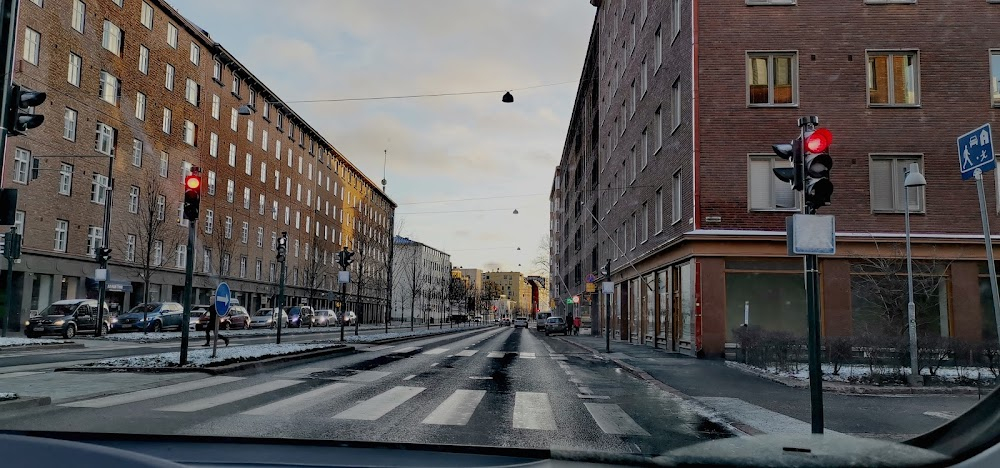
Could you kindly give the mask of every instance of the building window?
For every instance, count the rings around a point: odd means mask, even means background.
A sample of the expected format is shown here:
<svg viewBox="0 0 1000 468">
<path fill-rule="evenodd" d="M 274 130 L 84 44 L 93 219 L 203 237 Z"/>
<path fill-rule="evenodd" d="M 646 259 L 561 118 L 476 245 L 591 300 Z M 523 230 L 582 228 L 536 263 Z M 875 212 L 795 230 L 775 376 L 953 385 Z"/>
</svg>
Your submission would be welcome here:
<svg viewBox="0 0 1000 468">
<path fill-rule="evenodd" d="M 140 45 L 139 62 L 139 71 L 144 74 L 148 74 L 149 64 L 149 57 L 150 55 L 149 50 L 147 47 Z"/>
<path fill-rule="evenodd" d="M 747 55 L 747 88 L 748 104 L 752 106 L 797 105 L 797 54 L 793 52 L 777 52 L 775 53 L 751 53 Z"/>
<path fill-rule="evenodd" d="M 108 20 L 104 20 L 104 26 L 102 40 L 102 46 L 116 55 L 120 56 L 123 45 L 123 31 L 116 25 Z"/>
<path fill-rule="evenodd" d="M 262 261 L 259 259 L 257 259 L 255 265 L 255 280 L 259 280 L 261 279 L 262 267 Z"/>
<path fill-rule="evenodd" d="M 211 115 L 215 120 L 219 120 L 220 116 L 220 97 L 213 94 L 212 99 L 212 104 Z"/>
<path fill-rule="evenodd" d="M 176 246 L 175 255 L 175 268 L 184 268 L 186 261 L 186 245 L 180 243 Z"/>
<path fill-rule="evenodd" d="M 132 234 L 127 234 L 126 239 L 125 260 L 129 262 L 135 262 L 135 256 L 136 236 Z"/>
<path fill-rule="evenodd" d="M 73 166 L 62 162 L 60 169 L 60 174 L 58 194 L 70 196 L 72 188 Z"/>
<path fill-rule="evenodd" d="M 162 264 L 163 256 L 162 258 L 163 246 L 162 241 L 158 240 L 154 240 L 153 245 L 152 262 L 154 266 L 159 266 Z"/>
<path fill-rule="evenodd" d="M 634 145 L 629 152 L 629 158 L 631 169 L 631 177 L 630 184 L 634 183 L 636 179 L 637 175 L 637 164 L 636 149 Z"/>
<path fill-rule="evenodd" d="M 232 82 L 231 93 L 239 97 L 241 84 L 240 80 L 236 74 L 234 73 L 232 78 Z"/>
<path fill-rule="evenodd" d="M 192 146 L 196 146 L 196 137 L 197 131 L 196 126 L 192 121 L 185 120 L 184 125 L 184 130 L 183 139 L 185 143 Z"/>
<path fill-rule="evenodd" d="M 246 153 L 245 158 L 245 174 L 248 175 L 252 175 L 252 154 L 250 153 Z"/>
<path fill-rule="evenodd" d="M 190 45 L 190 51 L 189 58 L 191 62 L 195 65 L 200 65 L 200 47 L 196 44 L 193 41 Z"/>
<path fill-rule="evenodd" d="M 34 65 L 38 65 L 40 44 L 40 33 L 30 28 L 26 28 L 24 36 L 23 55 L 23 60 Z"/>
<path fill-rule="evenodd" d="M 251 142 L 253 142 L 254 132 L 254 128 L 253 121 L 248 119 L 247 122 L 247 140 Z"/>
<path fill-rule="evenodd" d="M 172 91 L 174 89 L 175 69 L 172 65 L 166 63 L 165 68 L 165 88 Z"/>
<path fill-rule="evenodd" d="M 672 5 L 671 17 L 672 21 L 672 38 L 676 38 L 679 33 L 680 33 L 682 25 L 682 7 L 681 0 L 673 0 Z"/>
<path fill-rule="evenodd" d="M 86 4 L 80 0 L 74 0 L 74 3 L 72 13 L 71 25 L 73 29 L 80 33 L 84 33 L 86 13 Z"/>
<path fill-rule="evenodd" d="M 113 156 L 114 152 L 116 133 L 115 129 L 103 123 L 97 123 L 96 134 L 95 151 L 106 155 Z"/>
<path fill-rule="evenodd" d="M 897 51 L 893 52 L 868 52 L 868 103 L 872 106 L 902 106 L 919 105 L 919 79 L 918 56 L 916 52 Z"/>
<path fill-rule="evenodd" d="M 232 219 L 229 215 L 225 218 L 224 229 L 224 236 L 227 240 L 232 238 Z"/>
<path fill-rule="evenodd" d="M 99 94 L 102 100 L 114 105 L 117 105 L 120 92 L 120 82 L 118 78 L 105 71 L 102 70 L 100 75 Z"/>
<path fill-rule="evenodd" d="M 677 78 L 672 85 L 671 94 L 672 128 L 672 132 L 676 130 L 681 125 L 682 113 L 682 99 L 680 87 L 680 78 Z"/>
<path fill-rule="evenodd" d="M 871 155 L 870 160 L 870 191 L 872 211 L 876 213 L 904 213 L 906 206 L 906 190 L 903 184 L 905 176 L 911 165 L 915 163 L 922 172 L 922 156 L 917 155 L 897 156 L 889 156 Z M 910 189 L 909 198 L 909 208 L 911 212 L 924 212 L 924 187 Z"/>
<path fill-rule="evenodd" d="M 169 23 L 167 25 L 167 44 L 172 48 L 176 49 L 178 45 L 178 30 L 173 24 Z"/>
<path fill-rule="evenodd" d="M 218 135 L 213 132 L 210 135 L 210 147 L 209 152 L 211 157 L 217 158 L 218 152 Z"/>
<path fill-rule="evenodd" d="M 146 100 L 146 95 L 138 91 L 136 96 L 135 111 L 135 117 L 140 120 L 145 120 L 146 106 L 147 98 Z"/>
<path fill-rule="evenodd" d="M 226 254 L 222 254 L 221 262 L 222 264 L 220 270 L 220 275 L 228 275 L 230 270 L 230 258 L 231 258 L 229 253 L 224 253 Z"/>
<path fill-rule="evenodd" d="M 263 246 L 264 232 L 263 227 L 258 227 L 257 232 L 257 247 L 262 248 Z"/>
<path fill-rule="evenodd" d="M 243 222 L 242 227 L 240 239 L 241 243 L 246 244 L 247 244 L 248 240 L 249 232 L 249 223 L 247 222 Z"/>
<path fill-rule="evenodd" d="M 261 162 L 260 165 L 260 182 L 262 183 L 266 183 L 266 172 L 267 168 L 266 166 L 266 162 Z"/>
<path fill-rule="evenodd" d="M 129 192 L 129 196 L 128 209 L 129 213 L 136 214 L 138 213 L 139 206 L 140 188 L 137 186 L 130 186 Z"/>
<path fill-rule="evenodd" d="M 165 217 L 165 196 L 161 195 L 157 195 L 156 200 L 155 211 L 156 219 L 162 221 Z"/>
<path fill-rule="evenodd" d="M 70 141 L 75 141 L 76 133 L 77 119 L 78 115 L 76 111 L 70 108 L 66 108 L 64 112 L 64 131 L 63 138 Z"/>
<path fill-rule="evenodd" d="M 206 210 L 205 227 L 205 234 L 212 234 L 214 226 L 214 211 L 210 209 Z"/>
<path fill-rule="evenodd" d="M 1000 50 L 991 50 L 990 55 L 991 81 L 991 98 L 993 106 L 1000 106 Z"/>
<path fill-rule="evenodd" d="M 60 219 L 57 219 L 55 229 L 54 250 L 58 252 L 65 252 L 67 247 L 68 225 L 68 221 Z"/>
<path fill-rule="evenodd" d="M 662 110 L 662 106 L 655 111 L 653 120 L 655 127 L 655 147 L 654 154 L 659 151 L 662 146 L 663 138 L 663 129 Z"/>
<path fill-rule="evenodd" d="M 186 81 L 185 98 L 189 103 L 195 106 L 199 106 L 199 90 L 199 85 L 192 79 L 188 78 Z"/>
<path fill-rule="evenodd" d="M 73 53 L 69 53 L 68 64 L 67 81 L 71 84 L 78 87 L 80 86 L 81 75 L 82 71 L 82 59 L 80 56 Z"/>
<path fill-rule="evenodd" d="M 227 202 L 232 203 L 234 200 L 235 184 L 234 180 L 230 179 L 227 182 L 227 192 L 226 196 Z"/>
<path fill-rule="evenodd" d="M 208 195 L 215 195 L 216 191 L 216 173 L 210 170 L 208 173 L 208 177 L 207 190 Z"/>
<path fill-rule="evenodd" d="M 679 170 L 673 174 L 672 179 L 672 223 L 676 223 L 680 221 L 682 217 L 683 206 L 682 203 L 682 197 L 681 172 Z"/>
<path fill-rule="evenodd" d="M 774 176 L 773 169 L 791 167 L 791 161 L 771 155 L 750 155 L 748 166 L 748 186 L 749 210 L 795 210 L 798 205 L 798 196 L 792 189 L 789 183 L 781 181 Z"/>
<path fill-rule="evenodd" d="M 132 164 L 136 167 L 141 167 L 142 163 L 142 159 L 143 149 L 144 145 L 142 141 L 137 139 L 133 139 Z"/>
<path fill-rule="evenodd" d="M 663 43 L 662 38 L 661 27 L 658 27 L 654 34 L 654 70 L 658 70 L 662 63 L 662 57 Z"/>
<path fill-rule="evenodd" d="M 103 244 L 103 228 L 92 226 L 88 226 L 87 247 L 87 256 L 95 256 L 98 248 Z"/>
<path fill-rule="evenodd" d="M 212 273 L 212 250 L 206 247 L 203 251 L 203 265 L 202 269 L 203 273 Z"/>
<path fill-rule="evenodd" d="M 232 167 L 236 167 L 236 148 L 235 144 L 231 143 L 230 142 L 229 151 L 228 164 Z"/>
<path fill-rule="evenodd" d="M 171 134 L 171 127 L 172 111 L 168 108 L 165 107 L 163 110 L 162 131 L 167 134 Z"/>
<path fill-rule="evenodd" d="M 152 30 L 153 24 L 153 8 L 147 3 L 143 1 L 141 8 L 141 24 L 148 29 Z"/>
<path fill-rule="evenodd" d="M 647 202 L 643 202 L 642 207 L 642 218 L 641 222 L 642 238 L 642 242 L 644 243 L 648 240 L 649 234 L 649 210 Z"/>
<path fill-rule="evenodd" d="M 233 108 L 232 110 L 231 108 L 231 119 L 230 126 L 232 131 L 237 131 L 238 121 L 238 113 L 237 109 Z"/>
<path fill-rule="evenodd" d="M 244 190 L 244 209 L 250 209 L 251 195 L 251 191 L 250 187 L 245 187 Z"/>
<path fill-rule="evenodd" d="M 168 175 L 169 159 L 169 155 L 165 152 L 161 151 L 160 158 L 160 167 L 159 173 L 161 177 L 166 178 Z"/>
<path fill-rule="evenodd" d="M 221 82 L 222 74 L 222 65 L 220 61 L 216 59 L 213 64 L 213 80 L 218 81 L 216 82 Z"/>
<path fill-rule="evenodd" d="M 663 194 L 662 187 L 656 191 L 655 200 L 655 206 L 654 221 L 655 229 L 657 233 L 661 232 L 663 229 Z"/>
</svg>

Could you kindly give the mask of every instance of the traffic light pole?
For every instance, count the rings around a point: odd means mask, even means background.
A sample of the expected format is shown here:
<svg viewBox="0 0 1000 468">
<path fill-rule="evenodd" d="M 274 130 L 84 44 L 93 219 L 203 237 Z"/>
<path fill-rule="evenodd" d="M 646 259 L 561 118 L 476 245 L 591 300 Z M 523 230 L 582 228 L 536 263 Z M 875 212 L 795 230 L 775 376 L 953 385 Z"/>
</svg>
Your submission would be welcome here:
<svg viewBox="0 0 1000 468">
<path fill-rule="evenodd" d="M 340 334 L 340 340 L 341 342 L 345 341 L 345 330 L 346 308 L 346 283 L 340 282 L 341 304 L 341 308 L 340 323 L 341 327 Z M 342 271 L 346 271 L 345 267 Z"/>
<path fill-rule="evenodd" d="M 805 281 L 807 300 L 807 345 L 811 407 L 811 432 L 815 434 L 822 434 L 824 430 L 824 415 L 822 389 L 822 374 L 820 350 L 820 312 L 818 258 L 815 254 L 807 254 L 805 258 Z M 807 128 L 818 124 L 818 117 L 805 117 L 799 119 L 800 135 L 801 154 L 806 154 L 805 141 L 805 134 Z M 805 203 L 805 192 L 809 187 L 805 187 L 801 193 L 803 214 L 815 215 L 815 208 Z M 800 180 L 806 180 L 807 170 L 804 163 Z"/>
<path fill-rule="evenodd" d="M 286 260 L 283 258 L 280 263 L 279 280 L 279 289 L 277 301 L 277 313 L 276 340 L 276 344 L 280 344 L 281 340 L 281 331 L 283 322 L 282 317 L 284 305 L 284 293 L 286 277 Z"/>
<path fill-rule="evenodd" d="M 110 220 L 112 211 L 113 197 L 113 179 L 114 157 L 109 157 L 108 174 L 108 178 L 105 196 L 102 245 L 98 253 L 99 268 L 104 270 L 104 274 L 103 279 L 99 281 L 97 324 L 95 331 L 95 336 L 101 336 L 102 332 L 104 316 L 103 318 L 106 297 L 107 281 L 110 276 L 108 270 L 108 256 L 102 253 L 108 252 L 110 239 Z M 186 331 L 187 327 L 181 327 Z"/>
<path fill-rule="evenodd" d="M 2 62 L 3 74 L 0 78 L 0 90 L 2 105 L 0 105 L 0 150 L 0 174 L 2 171 L 6 152 L 6 143 L 8 132 L 6 125 L 8 121 L 8 101 L 11 97 L 11 88 L 16 36 L 16 23 L 19 0 L 2 0 L 0 15 L 0 33 L 5 41 L 6 46 L 3 50 Z"/>
<path fill-rule="evenodd" d="M 188 236 L 186 250 L 185 275 L 183 298 L 183 317 L 181 331 L 181 346 L 179 362 L 180 366 L 186 364 L 189 345 L 189 326 L 191 309 L 194 259 L 194 247 L 196 232 L 196 221 L 188 220 Z"/>
</svg>

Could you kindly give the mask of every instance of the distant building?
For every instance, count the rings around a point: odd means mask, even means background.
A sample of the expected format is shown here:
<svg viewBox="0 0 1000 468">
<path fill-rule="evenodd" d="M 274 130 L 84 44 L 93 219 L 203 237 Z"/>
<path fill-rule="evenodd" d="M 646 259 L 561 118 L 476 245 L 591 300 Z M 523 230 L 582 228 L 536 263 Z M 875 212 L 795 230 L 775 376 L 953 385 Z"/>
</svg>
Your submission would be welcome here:
<svg viewBox="0 0 1000 468">
<path fill-rule="evenodd" d="M 412 313 L 413 321 L 421 323 L 430 320 L 439 321 L 447 307 L 447 294 L 452 270 L 450 255 L 427 245 L 401 236 L 394 236 L 395 250 L 393 260 L 393 298 L 392 314 L 393 320 L 409 321 Z"/>
<path fill-rule="evenodd" d="M 509 271 L 505 272 L 498 271 L 494 272 L 483 272 L 483 281 L 491 281 L 497 284 L 500 288 L 502 294 L 506 296 L 513 303 L 512 307 L 516 313 L 528 314 L 531 310 L 531 288 L 523 274 L 515 271 Z"/>
</svg>

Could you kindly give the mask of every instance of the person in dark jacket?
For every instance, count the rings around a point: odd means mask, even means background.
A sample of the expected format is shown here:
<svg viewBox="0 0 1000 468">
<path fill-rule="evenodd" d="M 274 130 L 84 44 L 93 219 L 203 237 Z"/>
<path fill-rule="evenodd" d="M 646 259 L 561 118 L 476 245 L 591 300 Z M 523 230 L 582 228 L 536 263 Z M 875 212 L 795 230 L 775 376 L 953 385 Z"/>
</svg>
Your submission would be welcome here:
<svg viewBox="0 0 1000 468">
<path fill-rule="evenodd" d="M 209 317 L 209 322 L 206 326 L 205 330 L 206 336 L 206 343 L 202 345 L 204 347 L 211 346 L 212 332 L 216 326 L 218 321 L 217 312 L 214 304 L 211 304 L 208 309 Z M 224 336 L 220 332 L 219 338 L 223 340 L 227 347 L 229 343 L 229 338 Z"/>
</svg>

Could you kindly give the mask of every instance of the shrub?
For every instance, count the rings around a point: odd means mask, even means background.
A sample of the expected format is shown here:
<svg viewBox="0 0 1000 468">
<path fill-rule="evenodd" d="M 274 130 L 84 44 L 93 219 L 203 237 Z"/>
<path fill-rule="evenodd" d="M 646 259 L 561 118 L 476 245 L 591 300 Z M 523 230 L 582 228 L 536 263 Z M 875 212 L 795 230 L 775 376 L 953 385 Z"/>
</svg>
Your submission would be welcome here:
<svg viewBox="0 0 1000 468">
<path fill-rule="evenodd" d="M 749 325 L 751 326 L 741 326 L 733 329 L 733 333 L 742 354 L 742 362 L 749 365 L 762 366 L 766 364 L 762 354 L 763 351 L 762 344 L 763 331 L 757 326 Z"/>
<path fill-rule="evenodd" d="M 786 331 L 770 331 L 765 333 L 764 340 L 769 346 L 770 350 L 771 362 L 777 370 L 786 371 L 798 371 L 798 363 L 796 360 L 803 343 L 802 339 L 791 333 Z"/>
<path fill-rule="evenodd" d="M 930 376 L 936 376 L 939 368 L 949 357 L 951 343 L 949 339 L 936 334 L 924 334 L 918 338 L 917 342 L 918 346 L 917 352 L 918 356 L 918 370 L 928 369 Z M 905 349 L 909 349 L 908 339 Z"/>
<path fill-rule="evenodd" d="M 1000 378 L 1000 344 L 994 340 L 988 340 L 980 344 L 978 353 L 982 360 L 984 365 L 987 366 L 995 379 Z"/>
<path fill-rule="evenodd" d="M 828 362 L 832 365 L 833 369 L 832 375 L 839 375 L 842 365 L 850 361 L 853 357 L 854 338 L 849 337 L 827 337 L 825 341 L 825 345 Z"/>
</svg>

